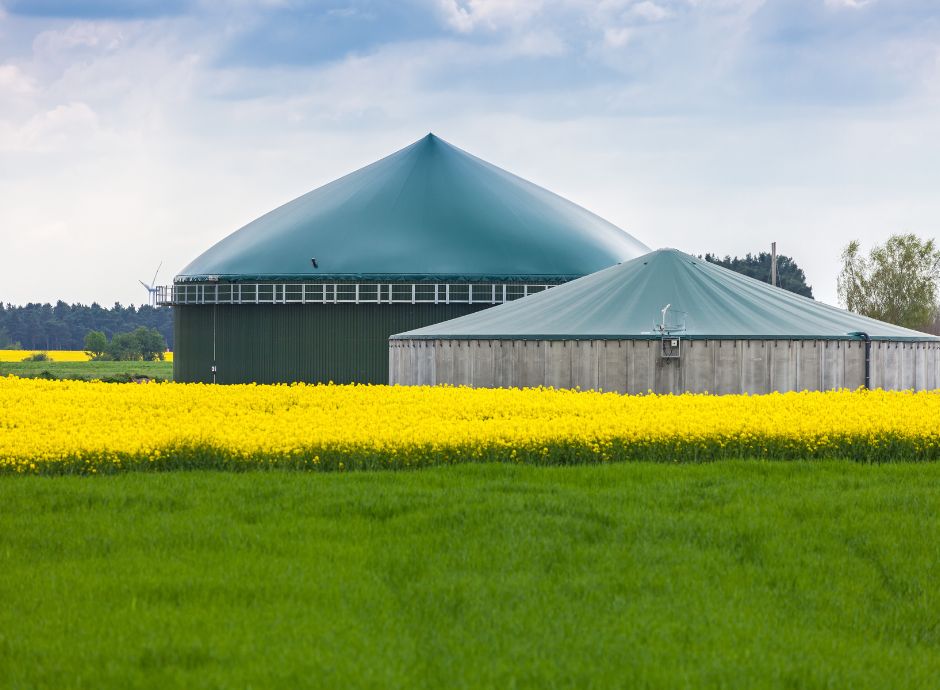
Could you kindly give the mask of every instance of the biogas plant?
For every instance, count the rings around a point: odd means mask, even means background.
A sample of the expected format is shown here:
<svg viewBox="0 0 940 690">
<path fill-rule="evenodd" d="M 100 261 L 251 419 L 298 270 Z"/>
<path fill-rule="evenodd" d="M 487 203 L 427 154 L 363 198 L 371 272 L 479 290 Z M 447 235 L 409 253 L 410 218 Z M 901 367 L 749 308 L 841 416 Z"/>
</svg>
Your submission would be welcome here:
<svg viewBox="0 0 940 690">
<path fill-rule="evenodd" d="M 176 381 L 229 383 L 318 382 L 422 385 L 443 383 L 479 387 L 548 386 L 639 393 L 751 393 L 867 387 L 922 390 L 940 387 L 940 338 L 842 311 L 670 249 L 653 252 L 633 236 L 579 206 L 428 134 L 408 147 L 277 208 L 218 242 L 183 269 L 169 288 L 159 289 L 158 302 L 174 306 L 174 376 Z"/>
<path fill-rule="evenodd" d="M 940 338 L 857 315 L 775 287 L 672 249 L 664 249 L 627 261 L 526 300 L 393 336 L 390 341 L 391 383 L 418 385 L 443 383 L 481 387 L 522 387 L 545 386 L 639 393 L 707 392 L 720 394 L 869 387 L 873 388 L 930 390 L 940 386 Z"/>
<path fill-rule="evenodd" d="M 232 383 L 285 381 L 388 383 L 388 336 L 512 301 L 646 253 L 649 248 L 609 222 L 568 201 L 428 134 L 408 147 L 277 208 L 222 240 L 188 265 L 158 300 L 174 306 L 174 376 L 176 381 Z"/>
</svg>

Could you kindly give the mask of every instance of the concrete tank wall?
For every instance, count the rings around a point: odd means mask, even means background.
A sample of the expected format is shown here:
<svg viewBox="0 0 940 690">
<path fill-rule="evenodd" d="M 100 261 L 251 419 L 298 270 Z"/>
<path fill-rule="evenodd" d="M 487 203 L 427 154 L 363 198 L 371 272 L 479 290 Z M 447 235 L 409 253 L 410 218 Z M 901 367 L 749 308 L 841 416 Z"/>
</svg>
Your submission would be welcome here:
<svg viewBox="0 0 940 690">
<path fill-rule="evenodd" d="M 740 393 L 761 394 L 775 391 L 853 389 L 864 385 L 864 343 L 858 340 L 713 340 L 681 341 L 681 353 L 678 359 L 663 359 L 659 340 L 579 340 L 555 341 L 490 340 L 390 340 L 389 345 L 390 384 L 421 385 L 451 384 L 478 387 L 523 387 L 546 386 L 614 391 L 633 394 L 651 391 L 659 393 L 706 392 L 718 394 Z M 874 341 L 871 352 L 871 388 L 928 390 L 940 388 L 940 342 L 884 342 Z"/>
</svg>

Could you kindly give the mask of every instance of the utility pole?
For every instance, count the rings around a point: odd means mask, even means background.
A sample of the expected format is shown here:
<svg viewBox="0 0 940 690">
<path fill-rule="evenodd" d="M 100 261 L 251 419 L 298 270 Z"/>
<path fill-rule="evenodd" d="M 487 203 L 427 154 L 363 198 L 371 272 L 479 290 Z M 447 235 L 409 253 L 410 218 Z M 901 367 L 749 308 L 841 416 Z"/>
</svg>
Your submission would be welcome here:
<svg viewBox="0 0 940 690">
<path fill-rule="evenodd" d="M 770 281 L 773 286 L 777 287 L 777 265 L 776 242 L 772 242 L 771 247 L 771 279 Z"/>
</svg>

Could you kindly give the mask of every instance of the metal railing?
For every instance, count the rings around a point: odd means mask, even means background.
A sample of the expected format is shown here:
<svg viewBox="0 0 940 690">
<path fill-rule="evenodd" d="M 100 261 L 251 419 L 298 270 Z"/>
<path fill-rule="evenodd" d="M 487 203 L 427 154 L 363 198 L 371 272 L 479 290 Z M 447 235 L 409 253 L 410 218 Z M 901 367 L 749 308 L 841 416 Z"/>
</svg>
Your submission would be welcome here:
<svg viewBox="0 0 940 690">
<path fill-rule="evenodd" d="M 499 304 L 528 296 L 555 286 L 550 284 L 492 283 L 260 283 L 195 283 L 156 287 L 155 300 L 158 305 L 187 305 L 218 304 L 231 305 L 256 304 Z"/>
</svg>

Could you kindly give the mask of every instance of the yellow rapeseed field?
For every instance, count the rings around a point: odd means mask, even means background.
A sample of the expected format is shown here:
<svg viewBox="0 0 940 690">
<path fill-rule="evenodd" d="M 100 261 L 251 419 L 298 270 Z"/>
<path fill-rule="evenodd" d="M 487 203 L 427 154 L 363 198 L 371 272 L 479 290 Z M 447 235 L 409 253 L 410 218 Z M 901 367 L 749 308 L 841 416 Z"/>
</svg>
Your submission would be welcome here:
<svg viewBox="0 0 940 690">
<path fill-rule="evenodd" d="M 53 361 L 66 362 L 80 362 L 89 360 L 88 355 L 82 351 L 56 350 L 41 351 L 39 350 L 0 350 L 0 362 L 19 362 L 38 353 L 43 352 Z"/>
<path fill-rule="evenodd" d="M 472 461 L 496 461 L 559 464 L 626 460 L 703 461 L 731 457 L 779 458 L 784 459 L 841 457 L 867 461 L 940 458 L 940 391 L 915 393 L 876 391 L 774 394 L 765 396 L 633 396 L 545 389 L 495 390 L 441 387 L 337 386 L 330 385 L 220 386 L 169 383 L 140 385 L 10 378 L 0 378 L 0 473 L 97 473 L 133 469 L 213 468 L 240 469 L 278 467 L 321 469 L 404 468 Z"/>
<path fill-rule="evenodd" d="M 65 350 L 50 350 L 46 351 L 36 350 L 0 350 L 0 362 L 21 362 L 26 358 L 41 352 L 43 352 L 48 355 L 51 361 L 62 362 L 81 362 L 90 361 L 87 353 L 83 351 Z M 164 361 L 173 362 L 173 352 L 168 352 L 164 354 Z"/>
</svg>

